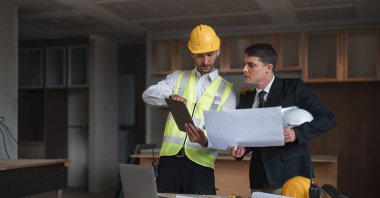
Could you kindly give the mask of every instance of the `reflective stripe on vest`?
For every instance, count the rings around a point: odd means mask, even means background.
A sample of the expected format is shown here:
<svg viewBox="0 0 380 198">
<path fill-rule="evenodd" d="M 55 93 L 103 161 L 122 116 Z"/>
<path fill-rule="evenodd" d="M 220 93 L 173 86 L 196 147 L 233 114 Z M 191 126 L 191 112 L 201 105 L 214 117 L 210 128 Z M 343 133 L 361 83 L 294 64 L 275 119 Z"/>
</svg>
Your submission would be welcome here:
<svg viewBox="0 0 380 198">
<path fill-rule="evenodd" d="M 179 78 L 180 82 L 179 84 L 177 83 L 175 91 L 176 89 L 177 91 L 177 95 L 182 96 L 183 96 L 184 91 L 187 83 L 188 83 L 189 77 L 191 73 L 189 72 L 184 72 L 184 73 L 181 78 L 180 80 Z"/>
<path fill-rule="evenodd" d="M 204 92 L 197 103 L 195 103 L 196 97 L 195 95 L 196 79 L 195 73 L 190 71 L 182 71 L 179 76 L 177 82 L 174 93 L 184 97 L 187 99 L 187 107 L 189 112 L 193 112 L 193 121 L 195 125 L 201 128 L 204 128 L 205 121 L 204 123 L 203 111 L 212 110 L 220 110 L 227 99 L 232 88 L 232 84 L 219 77 L 211 83 L 211 84 Z M 214 168 L 214 162 L 219 150 L 214 149 L 204 148 L 199 144 L 192 142 L 186 138 L 186 133 L 179 130 L 170 112 L 166 123 L 162 147 L 160 153 L 161 156 L 171 156 L 177 154 L 184 145 L 187 157 L 193 161 L 203 166 Z"/>
<path fill-rule="evenodd" d="M 216 157 L 218 153 L 219 152 L 215 149 L 208 149 L 201 146 L 200 144 L 189 141 L 186 141 L 186 145 L 190 147 L 192 147 L 197 149 L 206 150 L 210 150 L 210 154 L 214 155 Z M 164 140 L 163 141 L 167 143 L 170 143 L 182 145 L 183 141 L 183 139 L 179 137 L 173 136 L 164 136 Z"/>
<path fill-rule="evenodd" d="M 202 129 L 205 129 L 205 121 L 201 119 L 197 118 L 194 118 L 192 119 L 195 125 L 198 126 L 203 126 Z M 167 120 L 174 120 L 174 119 L 171 113 L 170 112 L 167 118 Z"/>
</svg>

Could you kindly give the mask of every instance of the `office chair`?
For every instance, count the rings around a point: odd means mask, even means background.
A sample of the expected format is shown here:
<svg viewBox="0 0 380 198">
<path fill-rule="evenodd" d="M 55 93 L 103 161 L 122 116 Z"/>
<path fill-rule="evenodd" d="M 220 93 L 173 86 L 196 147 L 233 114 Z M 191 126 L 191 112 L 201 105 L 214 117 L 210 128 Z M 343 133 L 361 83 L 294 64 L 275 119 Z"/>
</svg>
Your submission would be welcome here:
<svg viewBox="0 0 380 198">
<path fill-rule="evenodd" d="M 138 144 L 136 145 L 134 150 L 132 154 L 140 154 L 142 149 L 152 149 L 156 148 L 157 145 L 154 143 L 150 143 L 148 144 Z M 118 188 L 117 186 L 115 198 L 124 198 L 122 187 L 121 181 L 119 181 Z M 137 158 L 132 158 L 128 156 L 128 164 L 139 164 L 139 159 Z M 152 152 L 154 152 L 153 150 Z"/>
</svg>

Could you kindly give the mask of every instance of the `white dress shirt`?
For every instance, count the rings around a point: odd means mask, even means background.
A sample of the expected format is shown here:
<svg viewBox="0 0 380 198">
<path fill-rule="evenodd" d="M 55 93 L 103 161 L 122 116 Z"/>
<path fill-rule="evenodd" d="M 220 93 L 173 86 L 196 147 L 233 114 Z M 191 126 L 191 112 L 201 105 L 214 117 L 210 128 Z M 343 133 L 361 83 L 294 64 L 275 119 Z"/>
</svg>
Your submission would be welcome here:
<svg viewBox="0 0 380 198">
<path fill-rule="evenodd" d="M 166 106 L 165 98 L 167 98 L 174 93 L 175 85 L 176 87 L 178 77 L 182 71 L 178 70 L 169 75 L 163 80 L 154 85 L 150 86 L 147 90 L 145 90 L 142 96 L 144 102 L 151 105 L 160 106 Z M 204 92 L 219 75 L 219 74 L 217 69 L 207 74 L 201 75 L 202 74 L 195 68 L 191 71 L 196 73 L 196 101 L 197 103 L 201 96 Z M 230 110 L 236 108 L 236 96 L 233 90 L 231 90 L 227 99 L 222 108 L 222 110 Z"/>
<path fill-rule="evenodd" d="M 264 96 L 264 100 L 267 101 L 267 98 L 271 87 L 274 81 L 275 77 L 274 75 L 273 77 L 269 84 L 262 90 L 258 88 L 254 88 L 256 89 L 256 93 L 254 102 L 252 108 L 257 108 L 259 104 L 259 99 L 258 95 L 261 91 L 265 91 L 267 93 Z"/>
</svg>

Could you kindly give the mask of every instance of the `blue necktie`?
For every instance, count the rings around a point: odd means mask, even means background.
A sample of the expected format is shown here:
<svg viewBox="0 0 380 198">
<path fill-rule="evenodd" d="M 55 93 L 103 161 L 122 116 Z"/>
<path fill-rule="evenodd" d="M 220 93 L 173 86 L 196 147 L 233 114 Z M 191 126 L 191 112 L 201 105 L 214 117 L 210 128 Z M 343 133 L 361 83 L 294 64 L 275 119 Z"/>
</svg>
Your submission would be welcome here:
<svg viewBox="0 0 380 198">
<path fill-rule="evenodd" d="M 259 103 L 258 108 L 266 107 L 265 106 L 265 102 L 264 97 L 266 93 L 265 91 L 260 91 L 258 95 L 259 99 Z"/>
</svg>

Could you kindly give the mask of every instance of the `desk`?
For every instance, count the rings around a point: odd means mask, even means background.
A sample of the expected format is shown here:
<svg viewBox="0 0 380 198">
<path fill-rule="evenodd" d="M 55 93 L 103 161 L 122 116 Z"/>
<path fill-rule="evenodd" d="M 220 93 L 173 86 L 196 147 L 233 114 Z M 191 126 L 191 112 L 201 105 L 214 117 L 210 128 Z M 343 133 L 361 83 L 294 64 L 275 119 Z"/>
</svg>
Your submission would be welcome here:
<svg viewBox="0 0 380 198">
<path fill-rule="evenodd" d="M 180 195 L 193 198 L 227 198 L 227 196 L 210 195 L 192 195 L 184 194 L 180 194 Z M 179 194 L 165 193 L 158 193 L 159 198 L 160 197 L 171 198 L 177 198 L 175 197 Z"/>
<path fill-rule="evenodd" d="M 249 164 L 250 156 L 246 156 L 243 161 L 237 161 L 229 155 L 225 154 L 219 154 L 215 162 L 215 181 L 218 195 L 226 195 L 233 194 L 240 195 L 246 197 L 250 197 L 249 178 Z M 316 178 L 315 181 L 320 186 L 327 183 L 337 186 L 337 156 L 315 155 L 311 157 Z M 132 155 L 130 157 L 140 158 L 140 165 L 150 166 L 152 162 L 152 154 L 148 153 L 142 153 L 144 154 Z M 158 156 L 158 152 L 157 155 L 154 156 Z"/>
<path fill-rule="evenodd" d="M 67 168 L 70 162 L 69 160 L 65 160 L 61 159 L 55 160 L 46 159 L 40 160 L 29 160 L 24 159 L 20 160 L 0 160 L 0 197 L 9 198 L 26 196 L 39 193 L 57 190 L 57 197 L 62 197 L 62 189 L 67 187 Z"/>
</svg>

